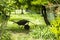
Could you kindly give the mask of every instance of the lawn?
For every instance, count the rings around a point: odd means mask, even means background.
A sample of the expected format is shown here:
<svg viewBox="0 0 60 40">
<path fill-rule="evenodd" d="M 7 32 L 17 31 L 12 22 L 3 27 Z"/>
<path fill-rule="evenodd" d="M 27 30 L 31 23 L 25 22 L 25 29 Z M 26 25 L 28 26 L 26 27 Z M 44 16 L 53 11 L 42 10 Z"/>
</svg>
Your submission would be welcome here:
<svg viewBox="0 0 60 40">
<path fill-rule="evenodd" d="M 13 15 L 11 14 L 10 19 L 8 20 L 8 22 L 7 22 L 7 27 L 5 27 L 5 28 L 7 32 L 4 33 L 2 37 L 2 40 L 53 40 L 54 39 L 55 40 L 56 37 L 55 37 L 55 35 L 50 31 L 50 27 L 45 24 L 43 17 L 40 14 L 30 14 L 30 13 L 28 14 Z M 18 25 L 12 21 L 19 21 L 19 20 L 24 19 L 31 21 L 31 22 L 29 22 L 29 24 L 28 24 L 30 26 L 30 30 L 25 30 L 23 25 Z M 31 23 L 32 22 L 32 23 Z"/>
</svg>

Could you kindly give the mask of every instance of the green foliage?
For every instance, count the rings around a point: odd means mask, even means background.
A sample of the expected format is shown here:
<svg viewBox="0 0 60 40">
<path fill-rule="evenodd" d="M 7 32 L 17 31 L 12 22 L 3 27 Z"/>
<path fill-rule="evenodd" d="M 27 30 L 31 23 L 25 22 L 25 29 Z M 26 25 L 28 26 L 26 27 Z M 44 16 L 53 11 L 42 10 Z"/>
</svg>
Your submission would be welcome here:
<svg viewBox="0 0 60 40">
<path fill-rule="evenodd" d="M 1 40 L 11 40 L 11 36 L 10 32 L 6 31 L 5 31 L 3 32 L 2 33 Z"/>
<path fill-rule="evenodd" d="M 48 1 L 53 3 L 54 4 L 60 4 L 60 0 L 55 0 L 51 1 L 53 0 L 48 0 Z"/>
<path fill-rule="evenodd" d="M 38 5 L 47 4 L 48 2 L 48 0 L 34 0 L 34 2 L 33 0 L 31 4 Z"/>
<path fill-rule="evenodd" d="M 0 5 L 0 15 L 1 19 L 0 17 L 0 22 L 7 21 L 9 19 L 10 13 L 13 9 L 13 6 L 12 8 L 14 1 L 12 0 L 1 0 Z"/>
<path fill-rule="evenodd" d="M 56 20 L 54 21 L 52 21 L 51 25 L 52 23 L 52 27 L 50 29 L 52 33 L 54 33 L 57 38 L 59 38 L 60 34 L 60 18 L 56 18 Z"/>
<path fill-rule="evenodd" d="M 1 27 L 0 28 L 1 30 L 2 30 L 2 37 L 1 37 L 1 40 L 12 40 L 13 39 L 14 40 L 13 37 L 12 36 L 14 35 L 15 40 L 16 40 L 16 38 L 18 38 L 18 40 L 20 40 L 20 39 L 23 40 L 23 38 L 24 38 L 24 40 L 27 40 L 28 39 L 29 40 L 29 38 L 38 39 L 40 40 L 41 37 L 44 40 L 45 39 L 47 40 L 47 39 L 50 39 L 51 40 L 51 39 L 55 39 L 55 37 L 59 37 L 60 34 L 60 19 L 58 18 L 56 19 L 57 20 L 52 22 L 52 27 L 49 28 L 48 26 L 47 27 L 43 19 L 43 17 L 40 14 L 35 14 L 34 12 L 31 13 L 25 14 L 24 15 L 11 15 L 11 17 L 10 17 L 9 21 L 7 21 L 8 19 L 6 16 L 7 15 L 10 16 L 11 11 L 16 10 L 16 9 L 20 9 L 21 8 L 21 9 L 26 9 L 26 8 L 31 9 L 32 11 L 36 11 L 38 13 L 38 10 L 40 12 L 40 5 L 44 5 L 48 3 L 48 1 L 52 1 L 53 2 L 52 0 L 0 0 L 0 23 L 2 23 L 2 25 L 4 25 L 2 26 L 3 28 L 1 29 Z M 31 23 L 29 23 L 29 25 L 31 29 L 30 29 L 30 31 L 28 31 L 29 33 L 28 33 L 28 36 L 26 36 L 26 34 L 24 34 L 25 36 L 23 36 L 21 37 L 21 35 L 20 32 L 22 31 L 23 33 L 26 33 L 26 31 L 24 30 L 23 26 L 20 26 L 20 29 L 19 29 L 19 26 L 16 24 L 10 21 L 17 21 L 22 19 L 26 19 L 34 23 L 34 24 Z M 4 30 L 4 28 L 8 28 L 8 30 L 9 32 L 7 32 L 6 30 Z M 12 31 L 13 34 L 12 36 L 10 35 L 10 31 Z M 7 23 L 7 25 L 3 23 Z M 34 24 L 36 24 L 35 26 Z M 18 34 L 18 36 L 16 34 Z M 11 37 L 13 38 L 11 39 Z M 40 26 L 43 25 L 43 26 Z M 15 36 L 14 33 L 15 33 Z M 55 36 L 55 35 L 57 35 Z M 24 37 L 22 38 L 22 37 Z M 30 37 L 28 38 L 28 37 Z M 8 22 L 8 23 L 7 23 Z M 4 27 L 3 26 L 4 26 Z M 7 26 L 7 27 L 6 27 Z M 10 31 L 9 30 L 10 30 Z M 24 31 L 25 31 L 25 32 Z M 15 33 L 16 32 L 16 33 Z M 22 34 L 23 35 L 23 34 Z M 17 36 L 17 37 L 16 36 Z M 26 36 L 26 37 L 25 36 Z M 16 37 L 16 38 L 15 38 Z"/>
<path fill-rule="evenodd" d="M 20 3 L 22 3 L 27 0 L 19 0 Z"/>
</svg>

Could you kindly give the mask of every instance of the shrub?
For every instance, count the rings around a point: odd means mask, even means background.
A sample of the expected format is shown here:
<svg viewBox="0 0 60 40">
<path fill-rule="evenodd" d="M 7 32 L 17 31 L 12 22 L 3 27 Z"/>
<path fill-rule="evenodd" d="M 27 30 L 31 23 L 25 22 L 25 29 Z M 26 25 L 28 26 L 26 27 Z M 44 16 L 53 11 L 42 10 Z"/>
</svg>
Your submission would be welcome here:
<svg viewBox="0 0 60 40">
<path fill-rule="evenodd" d="M 59 39 L 60 33 L 60 19 L 59 18 L 55 18 L 57 19 L 51 22 L 53 23 L 51 23 L 52 27 L 51 26 L 50 30 L 54 35 L 55 33 L 56 38 Z"/>
</svg>

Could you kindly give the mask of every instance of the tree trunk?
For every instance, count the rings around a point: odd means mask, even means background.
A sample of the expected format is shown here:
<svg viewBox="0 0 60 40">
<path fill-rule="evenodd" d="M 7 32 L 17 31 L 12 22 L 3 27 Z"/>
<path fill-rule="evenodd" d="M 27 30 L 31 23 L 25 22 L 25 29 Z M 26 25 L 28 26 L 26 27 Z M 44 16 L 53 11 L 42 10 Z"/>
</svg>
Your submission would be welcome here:
<svg viewBox="0 0 60 40">
<path fill-rule="evenodd" d="M 50 25 L 50 23 L 48 19 L 47 18 L 46 7 L 42 5 L 42 15 L 44 18 L 45 23 L 48 25 Z"/>
</svg>

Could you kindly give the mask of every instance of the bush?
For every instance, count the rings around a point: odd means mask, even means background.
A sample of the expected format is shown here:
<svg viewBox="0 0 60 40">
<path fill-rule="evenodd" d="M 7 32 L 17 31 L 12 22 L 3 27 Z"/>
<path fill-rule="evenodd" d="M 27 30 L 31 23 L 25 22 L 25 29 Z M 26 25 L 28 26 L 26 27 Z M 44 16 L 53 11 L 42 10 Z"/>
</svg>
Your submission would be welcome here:
<svg viewBox="0 0 60 40">
<path fill-rule="evenodd" d="M 60 33 L 60 18 L 56 18 L 56 20 L 52 21 L 51 25 L 53 26 L 50 28 L 50 30 L 54 35 L 55 33 L 56 38 L 59 39 Z"/>
</svg>

